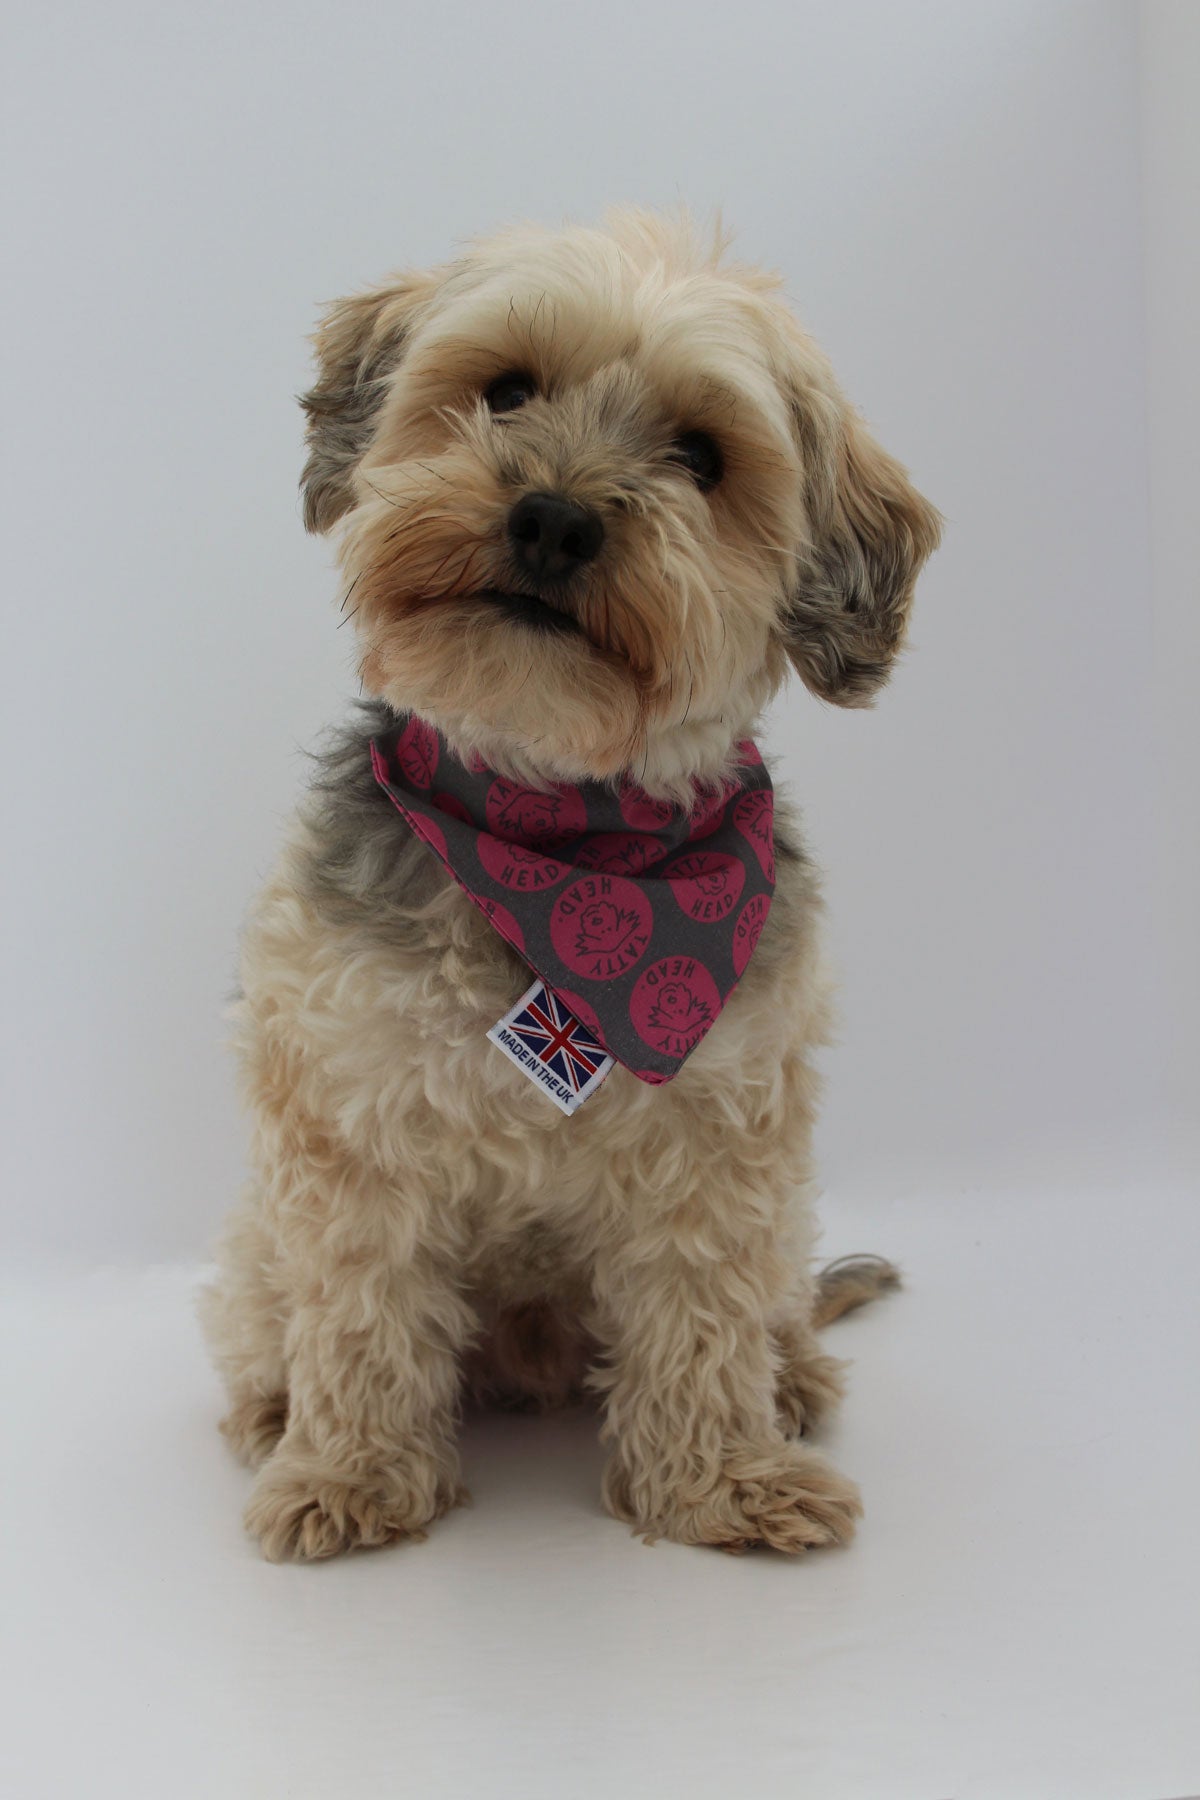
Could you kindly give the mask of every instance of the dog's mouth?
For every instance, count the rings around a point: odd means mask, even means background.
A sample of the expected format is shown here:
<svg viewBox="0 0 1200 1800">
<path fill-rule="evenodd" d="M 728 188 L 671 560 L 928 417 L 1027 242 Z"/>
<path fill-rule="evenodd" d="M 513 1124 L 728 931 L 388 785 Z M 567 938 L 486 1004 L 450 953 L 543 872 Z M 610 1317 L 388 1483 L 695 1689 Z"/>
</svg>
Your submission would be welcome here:
<svg viewBox="0 0 1200 1800">
<path fill-rule="evenodd" d="M 500 610 L 509 619 L 539 633 L 584 636 L 582 627 L 574 615 L 534 595 L 491 589 L 483 591 L 479 597 Z"/>
</svg>

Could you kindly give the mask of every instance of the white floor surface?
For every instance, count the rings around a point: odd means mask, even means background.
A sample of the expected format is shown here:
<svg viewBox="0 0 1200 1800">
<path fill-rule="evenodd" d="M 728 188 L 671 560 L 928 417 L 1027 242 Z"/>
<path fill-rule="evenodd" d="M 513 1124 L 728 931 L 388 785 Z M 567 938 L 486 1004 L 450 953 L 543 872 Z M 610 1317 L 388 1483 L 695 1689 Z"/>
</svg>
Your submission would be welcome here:
<svg viewBox="0 0 1200 1800">
<path fill-rule="evenodd" d="M 801 1800 L 1169 1800 L 1200 1792 L 1200 1502 L 1197 1284 L 1200 1226 L 1195 1198 L 1165 1190 L 990 1193 L 826 1207 L 828 1252 L 881 1248 L 905 1262 L 906 1291 L 831 1329 L 827 1344 L 855 1362 L 849 1399 L 827 1447 L 864 1486 L 868 1514 L 854 1547 L 795 1561 L 641 1545 L 602 1513 L 593 1421 L 490 1417 L 468 1425 L 464 1457 L 475 1504 L 440 1524 L 428 1542 L 312 1567 L 269 1567 L 242 1534 L 239 1515 L 249 1481 L 215 1434 L 220 1399 L 189 1312 L 194 1272 L 106 1273 L 11 1287 L 4 1308 L 4 1635 L 10 1666 L 0 1690 L 2 1792 L 10 1800 L 372 1800 L 384 1796 L 549 1800 L 749 1796 Z"/>
</svg>

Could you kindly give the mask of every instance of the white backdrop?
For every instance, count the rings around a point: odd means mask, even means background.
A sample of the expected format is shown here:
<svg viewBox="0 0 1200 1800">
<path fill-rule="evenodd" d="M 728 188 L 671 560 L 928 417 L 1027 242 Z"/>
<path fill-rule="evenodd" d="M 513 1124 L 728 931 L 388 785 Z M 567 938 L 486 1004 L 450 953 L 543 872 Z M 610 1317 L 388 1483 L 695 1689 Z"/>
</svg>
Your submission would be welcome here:
<svg viewBox="0 0 1200 1800">
<path fill-rule="evenodd" d="M 265 3 L 184 8 L 117 0 L 100 9 L 67 1 L 10 25 L 5 112 L 9 267 L 0 332 L 5 348 L 5 811 L 4 1184 L 20 1256 L 81 1261 L 196 1257 L 238 1183 L 242 1141 L 221 1039 L 239 918 L 304 777 L 303 752 L 354 689 L 327 547 L 303 537 L 296 496 L 306 344 L 318 303 L 401 264 L 444 258 L 459 238 L 518 216 L 592 216 L 613 200 L 723 207 L 742 255 L 774 263 L 857 403 L 947 516 L 946 544 L 921 586 L 911 654 L 874 715 L 842 715 L 793 690 L 776 707 L 767 735 L 805 807 L 828 884 L 845 1003 L 821 1144 L 828 1188 L 848 1205 L 865 1184 L 953 1190 L 998 1170 L 1136 1168 L 1163 1135 L 1164 970 L 1175 990 L 1196 962 L 1185 905 L 1155 906 L 1155 876 L 1175 879 L 1184 760 L 1196 749 L 1169 617 L 1156 654 L 1176 680 L 1168 777 L 1156 757 L 1146 452 L 1146 344 L 1136 8 L 1033 0 L 675 3 L 396 6 Z M 1169 276 L 1171 220 L 1185 190 L 1155 209 L 1151 267 Z M 1169 469 L 1172 364 L 1156 362 Z"/>
</svg>

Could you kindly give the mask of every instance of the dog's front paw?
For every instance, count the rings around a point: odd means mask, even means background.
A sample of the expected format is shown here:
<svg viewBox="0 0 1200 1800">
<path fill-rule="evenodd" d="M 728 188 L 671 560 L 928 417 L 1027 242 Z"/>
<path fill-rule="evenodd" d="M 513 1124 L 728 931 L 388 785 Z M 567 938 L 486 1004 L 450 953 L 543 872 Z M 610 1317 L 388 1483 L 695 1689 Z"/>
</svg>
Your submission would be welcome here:
<svg viewBox="0 0 1200 1800">
<path fill-rule="evenodd" d="M 709 1545 L 736 1552 L 760 1544 L 791 1554 L 850 1541 L 862 1509 L 857 1487 L 812 1450 L 785 1443 L 759 1452 L 742 1451 L 726 1459 L 717 1478 L 699 1494 L 670 1500 L 661 1508 L 654 1503 L 654 1482 L 630 1480 L 615 1463 L 606 1476 L 605 1496 L 610 1509 L 650 1539 L 662 1536 L 686 1544 Z"/>
<path fill-rule="evenodd" d="M 282 1450 L 261 1470 L 245 1513 L 246 1528 L 258 1539 L 264 1555 L 271 1561 L 324 1559 L 356 1548 L 375 1548 L 407 1538 L 420 1541 L 436 1517 L 467 1497 L 456 1480 L 437 1477 L 420 1485 L 388 1471 L 356 1479 L 314 1469 L 306 1460 L 293 1460 Z"/>
</svg>

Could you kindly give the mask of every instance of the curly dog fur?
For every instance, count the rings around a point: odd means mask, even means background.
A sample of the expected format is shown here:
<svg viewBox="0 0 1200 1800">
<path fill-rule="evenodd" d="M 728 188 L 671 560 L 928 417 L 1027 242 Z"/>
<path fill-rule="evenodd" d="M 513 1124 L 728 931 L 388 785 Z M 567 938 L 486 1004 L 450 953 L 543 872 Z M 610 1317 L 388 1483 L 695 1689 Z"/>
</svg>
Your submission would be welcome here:
<svg viewBox="0 0 1200 1800">
<path fill-rule="evenodd" d="M 792 1552 L 848 1539 L 860 1510 L 856 1488 L 798 1436 L 839 1398 L 839 1365 L 818 1348 L 816 1326 L 886 1285 L 891 1271 L 869 1262 L 814 1278 L 810 1140 L 818 1088 L 811 1055 L 827 1027 L 817 879 L 786 804 L 777 812 L 777 894 L 755 954 L 718 1023 L 668 1085 L 648 1086 L 619 1065 L 577 1115 L 565 1118 L 484 1036 L 528 983 L 528 972 L 373 783 L 366 743 L 400 709 L 429 718 L 455 748 L 530 786 L 630 776 L 652 795 L 685 803 L 722 774 L 791 666 L 824 699 L 860 706 L 884 683 L 903 637 L 916 573 L 938 539 L 938 517 L 869 434 L 765 274 L 731 263 L 685 221 L 621 213 L 601 229 L 510 231 L 433 273 L 403 276 L 333 307 L 319 333 L 303 494 L 310 528 L 337 531 L 369 703 L 330 744 L 245 934 L 236 1038 L 252 1133 L 253 1180 L 226 1227 L 203 1320 L 230 1398 L 225 1436 L 257 1471 L 246 1520 L 268 1557 L 313 1557 L 420 1535 L 464 1494 L 455 1435 L 464 1395 L 551 1406 L 590 1390 L 604 1407 L 606 1506 L 644 1535 L 735 1548 L 761 1543 Z M 603 521 L 604 548 L 563 583 L 540 590 L 515 571 L 505 523 L 522 494 L 561 492 Z M 564 629 L 546 630 L 493 602 L 498 589 L 559 609 Z"/>
</svg>

